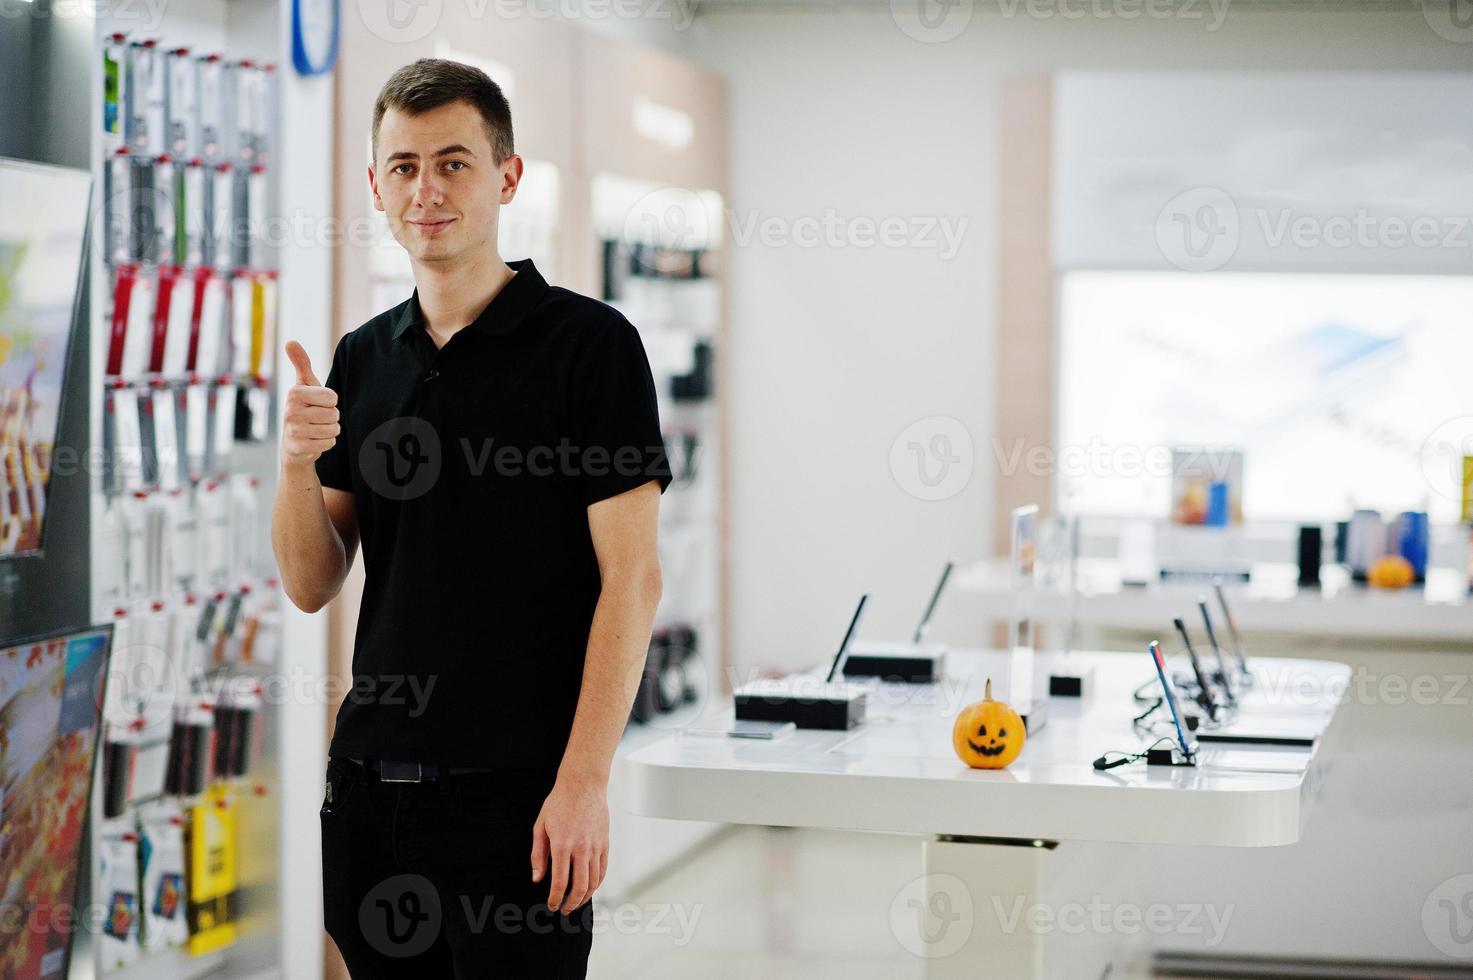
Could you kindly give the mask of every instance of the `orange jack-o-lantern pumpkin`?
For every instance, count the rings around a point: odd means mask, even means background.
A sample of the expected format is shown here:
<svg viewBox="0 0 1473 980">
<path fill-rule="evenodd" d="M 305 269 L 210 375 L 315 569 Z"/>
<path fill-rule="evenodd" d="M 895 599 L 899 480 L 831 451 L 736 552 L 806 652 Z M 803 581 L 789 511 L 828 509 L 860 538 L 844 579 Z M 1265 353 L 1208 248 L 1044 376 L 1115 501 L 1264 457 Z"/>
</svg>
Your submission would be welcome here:
<svg viewBox="0 0 1473 980">
<path fill-rule="evenodd" d="M 953 745 L 957 756 L 971 768 L 996 769 L 1005 767 L 1017 758 L 1025 743 L 1026 733 L 1022 719 L 1008 704 L 992 699 L 990 677 L 985 686 L 984 699 L 964 707 L 955 720 L 953 731 Z"/>
</svg>

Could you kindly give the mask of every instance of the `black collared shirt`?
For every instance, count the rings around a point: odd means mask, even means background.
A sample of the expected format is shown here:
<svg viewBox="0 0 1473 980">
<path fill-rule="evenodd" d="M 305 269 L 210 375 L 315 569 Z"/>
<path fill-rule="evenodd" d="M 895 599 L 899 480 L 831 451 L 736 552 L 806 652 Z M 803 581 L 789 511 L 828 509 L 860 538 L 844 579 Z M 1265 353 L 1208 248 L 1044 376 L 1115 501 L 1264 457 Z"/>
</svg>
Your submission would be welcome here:
<svg viewBox="0 0 1473 980">
<path fill-rule="evenodd" d="M 575 711 L 600 577 L 587 519 L 587 506 L 655 479 L 663 491 L 670 481 L 650 369 L 638 332 L 620 313 L 603 303 L 548 284 L 529 260 L 508 263 L 517 272 L 477 318 L 438 349 L 421 323 L 417 295 L 342 337 L 325 383 L 339 395 L 341 435 L 315 465 L 321 484 L 354 493 L 366 578 L 353 654 L 354 682 L 339 710 L 330 755 L 466 766 L 555 767 L 561 761 Z"/>
</svg>

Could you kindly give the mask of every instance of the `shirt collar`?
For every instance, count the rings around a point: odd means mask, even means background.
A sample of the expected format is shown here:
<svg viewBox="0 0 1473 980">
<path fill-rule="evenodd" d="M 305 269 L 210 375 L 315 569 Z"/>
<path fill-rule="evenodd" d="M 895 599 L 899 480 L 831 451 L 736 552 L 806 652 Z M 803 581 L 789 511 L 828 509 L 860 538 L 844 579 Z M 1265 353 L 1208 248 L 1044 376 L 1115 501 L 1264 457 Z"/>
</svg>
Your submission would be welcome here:
<svg viewBox="0 0 1473 980">
<path fill-rule="evenodd" d="M 532 258 L 506 262 L 516 273 L 491 300 L 469 327 L 486 335 L 509 335 L 541 300 L 549 287 L 533 263 Z M 393 337 L 398 340 L 412 326 L 421 327 L 421 317 L 416 288 L 394 322 Z"/>
</svg>

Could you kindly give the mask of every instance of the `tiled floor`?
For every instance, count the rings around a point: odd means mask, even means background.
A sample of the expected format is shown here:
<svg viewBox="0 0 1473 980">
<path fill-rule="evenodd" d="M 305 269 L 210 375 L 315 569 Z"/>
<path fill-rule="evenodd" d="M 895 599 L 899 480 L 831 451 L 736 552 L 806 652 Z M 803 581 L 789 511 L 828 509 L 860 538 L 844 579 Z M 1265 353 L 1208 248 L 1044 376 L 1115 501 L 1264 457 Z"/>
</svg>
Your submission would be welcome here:
<svg viewBox="0 0 1473 980">
<path fill-rule="evenodd" d="M 682 980 L 694 976 L 748 980 L 909 980 L 920 976 L 920 961 L 901 946 L 891 928 L 890 907 L 895 895 L 921 872 L 915 842 L 896 836 L 762 828 L 736 828 L 695 853 L 682 867 L 647 885 L 599 917 L 588 975 L 599 980 Z"/>
<path fill-rule="evenodd" d="M 921 976 L 921 961 L 903 947 L 890 913 L 897 894 L 920 874 L 918 850 L 913 839 L 892 835 L 743 827 L 731 829 L 691 855 L 680 867 L 599 913 L 588 976 L 594 980 L 682 980 L 696 976 L 718 980 L 912 980 Z"/>
</svg>

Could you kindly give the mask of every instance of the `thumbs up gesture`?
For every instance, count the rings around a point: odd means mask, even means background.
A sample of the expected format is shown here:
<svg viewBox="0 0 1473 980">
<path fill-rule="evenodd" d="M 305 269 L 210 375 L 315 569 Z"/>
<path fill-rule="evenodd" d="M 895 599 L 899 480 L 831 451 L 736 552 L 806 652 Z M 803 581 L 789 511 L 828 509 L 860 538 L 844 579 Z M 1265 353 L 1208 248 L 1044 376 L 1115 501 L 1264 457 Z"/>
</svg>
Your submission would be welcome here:
<svg viewBox="0 0 1473 980">
<path fill-rule="evenodd" d="M 297 341 L 289 341 L 284 350 L 298 373 L 296 382 L 288 391 L 284 413 L 281 455 L 284 466 L 310 466 L 324 452 L 333 446 L 340 431 L 337 393 L 321 384 L 314 373 L 306 351 Z"/>
</svg>

